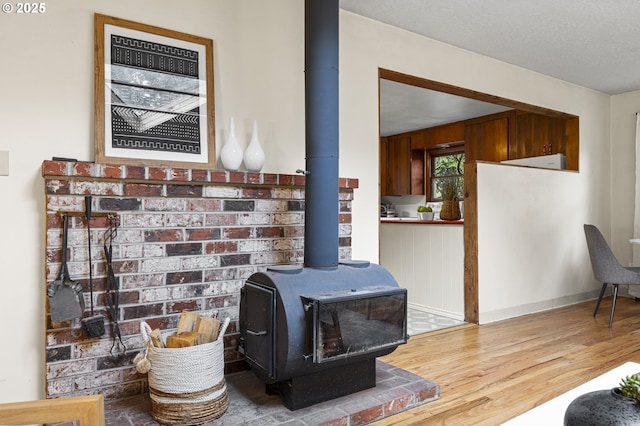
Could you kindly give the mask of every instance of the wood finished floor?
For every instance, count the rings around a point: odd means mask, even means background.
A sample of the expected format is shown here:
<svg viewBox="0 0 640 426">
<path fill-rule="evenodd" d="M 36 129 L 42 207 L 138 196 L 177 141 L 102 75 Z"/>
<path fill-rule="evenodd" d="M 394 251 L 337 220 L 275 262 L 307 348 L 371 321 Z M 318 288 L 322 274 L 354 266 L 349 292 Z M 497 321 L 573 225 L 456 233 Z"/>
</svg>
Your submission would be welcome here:
<svg viewBox="0 0 640 426">
<path fill-rule="evenodd" d="M 480 326 L 466 325 L 411 337 L 408 343 L 381 360 L 439 383 L 441 390 L 441 399 L 375 423 L 373 425 L 498 425 L 575 387 L 627 361 L 640 362 L 640 302 L 627 298 L 618 298 L 612 330 L 608 326 L 611 297 L 603 299 L 597 318 L 592 317 L 595 301 L 588 302 Z"/>
</svg>

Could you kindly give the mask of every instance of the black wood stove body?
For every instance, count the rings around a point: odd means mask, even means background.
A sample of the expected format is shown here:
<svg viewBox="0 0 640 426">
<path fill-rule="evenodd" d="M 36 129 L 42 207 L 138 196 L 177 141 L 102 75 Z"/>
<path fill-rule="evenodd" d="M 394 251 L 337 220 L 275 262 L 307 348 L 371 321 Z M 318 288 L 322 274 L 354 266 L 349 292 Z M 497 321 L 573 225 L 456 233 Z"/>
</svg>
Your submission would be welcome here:
<svg viewBox="0 0 640 426">
<path fill-rule="evenodd" d="M 375 386 L 376 377 L 375 358 L 389 353 L 407 341 L 406 326 L 407 293 L 383 267 L 364 261 L 339 262 L 339 258 L 338 75 L 338 0 L 305 0 L 305 147 L 306 153 L 304 266 L 275 266 L 251 276 L 243 287 L 240 304 L 240 348 L 254 372 L 267 386 L 267 392 L 282 394 L 285 406 L 293 410 Z"/>
<path fill-rule="evenodd" d="M 388 354 L 407 341 L 406 324 L 406 289 L 400 288 L 386 269 L 368 262 L 346 262 L 331 270 L 296 267 L 272 267 L 264 273 L 253 274 L 244 285 L 240 307 L 241 340 L 246 359 L 257 376 L 266 383 L 268 392 L 280 394 L 286 407 L 293 410 L 376 386 L 375 358 Z"/>
</svg>

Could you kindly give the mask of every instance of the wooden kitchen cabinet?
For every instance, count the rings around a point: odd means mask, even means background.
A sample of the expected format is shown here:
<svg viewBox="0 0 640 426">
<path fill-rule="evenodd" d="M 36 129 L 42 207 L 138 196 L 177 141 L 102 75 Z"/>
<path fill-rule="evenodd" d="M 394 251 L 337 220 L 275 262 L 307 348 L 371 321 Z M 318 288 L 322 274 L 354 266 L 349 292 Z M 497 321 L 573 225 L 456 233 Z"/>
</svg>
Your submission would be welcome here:
<svg viewBox="0 0 640 426">
<path fill-rule="evenodd" d="M 509 142 L 515 127 L 511 125 L 513 121 L 513 113 L 509 111 L 505 113 L 501 113 L 469 120 L 465 124 L 465 163 L 471 163 L 477 161 L 481 161 L 498 162 L 509 159 Z"/>
<path fill-rule="evenodd" d="M 434 127 L 381 138 L 380 145 L 381 195 L 425 195 L 425 152 L 441 149 L 444 145 L 456 145 L 464 142 L 466 164 L 478 161 L 496 162 L 536 156 L 561 153 L 566 155 L 566 170 L 578 170 L 579 146 L 579 118 L 554 116 L 513 110 Z"/>
<path fill-rule="evenodd" d="M 405 134 L 385 138 L 381 138 L 380 152 L 381 192 L 382 196 L 417 195 L 424 194 L 423 174 L 424 166 L 424 151 L 418 150 L 412 150 L 411 141 L 412 137 Z"/>
<path fill-rule="evenodd" d="M 517 116 L 517 135 L 514 141 L 510 145 L 510 158 L 514 159 L 553 154 L 559 153 L 566 154 L 565 124 L 567 120 L 560 118 L 531 113 L 519 113 Z"/>
</svg>

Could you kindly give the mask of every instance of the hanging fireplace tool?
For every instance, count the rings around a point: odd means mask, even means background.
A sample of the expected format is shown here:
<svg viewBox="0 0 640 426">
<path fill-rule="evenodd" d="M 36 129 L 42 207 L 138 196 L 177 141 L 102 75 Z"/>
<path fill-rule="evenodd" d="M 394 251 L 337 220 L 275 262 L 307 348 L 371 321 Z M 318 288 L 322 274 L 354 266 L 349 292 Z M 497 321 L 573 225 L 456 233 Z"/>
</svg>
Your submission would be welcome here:
<svg viewBox="0 0 640 426">
<path fill-rule="evenodd" d="M 92 197 L 89 195 L 85 197 L 85 214 L 87 225 L 88 253 L 89 273 L 90 305 L 90 316 L 81 320 L 82 327 L 87 337 L 92 338 L 100 337 L 105 334 L 104 317 L 101 315 L 94 315 L 94 305 L 93 286 L 92 269 L 91 234 Z"/>
<path fill-rule="evenodd" d="M 119 218 L 115 215 L 109 215 L 109 227 L 104 235 L 104 251 L 107 264 L 107 274 L 105 294 L 112 326 L 112 335 L 113 343 L 110 352 L 113 356 L 116 346 L 121 349 L 119 356 L 126 354 L 127 349 L 122 338 L 118 323 L 119 315 L 119 284 L 114 272 L 112 263 L 113 257 L 113 241 L 117 235 L 117 229 L 119 225 Z"/>
<path fill-rule="evenodd" d="M 85 307 L 81 284 L 72 280 L 69 275 L 67 263 L 68 221 L 68 213 L 62 213 L 63 221 L 62 249 L 61 258 L 61 265 L 59 273 L 57 277 L 47 290 L 52 322 L 59 322 L 76 319 L 81 317 Z"/>
</svg>

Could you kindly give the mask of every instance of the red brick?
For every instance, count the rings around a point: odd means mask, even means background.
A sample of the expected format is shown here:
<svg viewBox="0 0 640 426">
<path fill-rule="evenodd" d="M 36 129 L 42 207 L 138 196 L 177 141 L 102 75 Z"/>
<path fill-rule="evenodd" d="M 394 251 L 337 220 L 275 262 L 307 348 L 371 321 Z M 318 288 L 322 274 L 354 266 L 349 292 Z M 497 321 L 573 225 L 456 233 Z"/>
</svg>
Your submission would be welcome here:
<svg viewBox="0 0 640 426">
<path fill-rule="evenodd" d="M 236 228 L 224 228 L 222 232 L 222 237 L 226 239 L 245 239 L 251 237 L 251 228 L 247 227 L 238 227 Z"/>
<path fill-rule="evenodd" d="M 411 406 L 413 399 L 413 395 L 407 391 L 408 395 L 400 396 L 384 404 L 383 409 L 384 415 L 387 416 L 403 411 L 407 409 Z"/>
<path fill-rule="evenodd" d="M 158 167 L 148 167 L 148 179 L 153 180 L 166 181 L 167 179 L 167 169 Z"/>
<path fill-rule="evenodd" d="M 109 179 L 119 179 L 123 177 L 123 171 L 124 165 L 104 164 L 103 163 L 102 168 L 101 177 Z"/>
<path fill-rule="evenodd" d="M 208 182 L 211 180 L 210 176 L 210 172 L 209 170 L 199 169 L 192 169 L 191 172 L 191 180 L 194 182 Z"/>
<path fill-rule="evenodd" d="M 284 228 L 285 232 L 285 237 L 304 237 L 304 226 L 288 226 Z"/>
<path fill-rule="evenodd" d="M 263 184 L 268 185 L 277 185 L 278 179 L 278 175 L 276 174 L 262 174 Z"/>
<path fill-rule="evenodd" d="M 228 181 L 230 183 L 245 183 L 245 173 L 243 172 L 233 171 L 228 171 L 229 176 Z"/>
<path fill-rule="evenodd" d="M 305 186 L 306 178 L 305 176 L 301 175 L 294 175 L 294 185 L 297 186 Z"/>
<path fill-rule="evenodd" d="M 168 174 L 168 178 L 169 180 L 178 181 L 189 181 L 190 179 L 190 171 L 189 169 L 177 168 L 172 168 L 174 169 L 169 169 L 167 170 Z"/>
<path fill-rule="evenodd" d="M 163 185 L 157 184 L 148 184 L 132 183 L 128 183 L 123 186 L 123 195 L 128 196 L 139 196 L 156 197 L 162 195 Z"/>
<path fill-rule="evenodd" d="M 295 184 L 295 180 L 296 176 L 292 175 L 289 175 L 282 174 L 278 175 L 278 184 L 281 186 L 294 186 Z"/>
<path fill-rule="evenodd" d="M 119 290 L 119 295 L 118 297 L 120 306 L 121 305 L 136 304 L 140 303 L 140 295 L 139 291 L 136 290 L 126 291 Z"/>
<path fill-rule="evenodd" d="M 338 219 L 340 224 L 351 223 L 352 221 L 351 214 L 346 214 L 342 213 L 344 214 L 339 214 L 339 215 Z"/>
<path fill-rule="evenodd" d="M 189 301 L 184 301 L 167 303 L 167 308 L 166 306 L 167 313 L 180 313 L 185 310 L 190 311 L 196 311 L 201 310 L 200 306 L 197 300 L 187 300 Z"/>
<path fill-rule="evenodd" d="M 187 236 L 187 240 L 192 241 L 196 241 L 215 240 L 220 239 L 220 230 L 216 228 L 198 228 L 194 229 L 186 229 Z"/>
<path fill-rule="evenodd" d="M 161 230 L 144 231 L 144 242 L 163 242 L 182 241 L 184 235 L 182 231 L 177 229 L 165 229 Z"/>
<path fill-rule="evenodd" d="M 361 411 L 353 414 L 350 417 L 350 426 L 362 425 L 367 424 L 373 421 L 382 417 L 383 413 L 383 405 L 379 405 Z"/>
<path fill-rule="evenodd" d="M 115 273 L 117 275 L 125 273 L 133 273 L 138 272 L 139 269 L 137 261 L 130 261 L 114 261 L 112 266 Z"/>
<path fill-rule="evenodd" d="M 267 199 L 272 197 L 270 188 L 262 188 L 255 187 L 243 189 L 242 193 L 243 198 L 252 198 Z"/>
<path fill-rule="evenodd" d="M 211 171 L 211 182 L 216 183 L 227 183 L 227 179 L 226 172 L 222 171 Z"/>
<path fill-rule="evenodd" d="M 42 169 L 42 176 L 68 176 L 67 169 L 68 162 L 58 161 L 47 161 L 49 160 L 43 162 Z"/>
<path fill-rule="evenodd" d="M 283 227 L 279 226 L 275 226 L 271 227 L 260 227 L 256 228 L 256 237 L 261 238 L 273 238 L 284 237 L 285 232 Z"/>
<path fill-rule="evenodd" d="M 430 400 L 438 396 L 438 389 L 435 385 L 434 387 L 422 390 L 416 393 L 416 401 L 419 402 Z"/>
<path fill-rule="evenodd" d="M 251 172 L 247 172 L 246 175 L 246 182 L 249 184 L 258 184 L 262 183 L 262 178 L 261 180 L 262 175 L 258 173 Z"/>
<path fill-rule="evenodd" d="M 83 162 L 76 162 L 71 164 L 72 169 L 71 174 L 72 176 L 91 177 L 97 177 L 98 173 L 96 172 L 97 166 L 95 163 Z"/>
<path fill-rule="evenodd" d="M 125 178 L 128 179 L 145 179 L 146 177 L 146 169 L 145 167 L 137 166 L 123 166 L 126 168 L 125 173 Z"/>
</svg>

